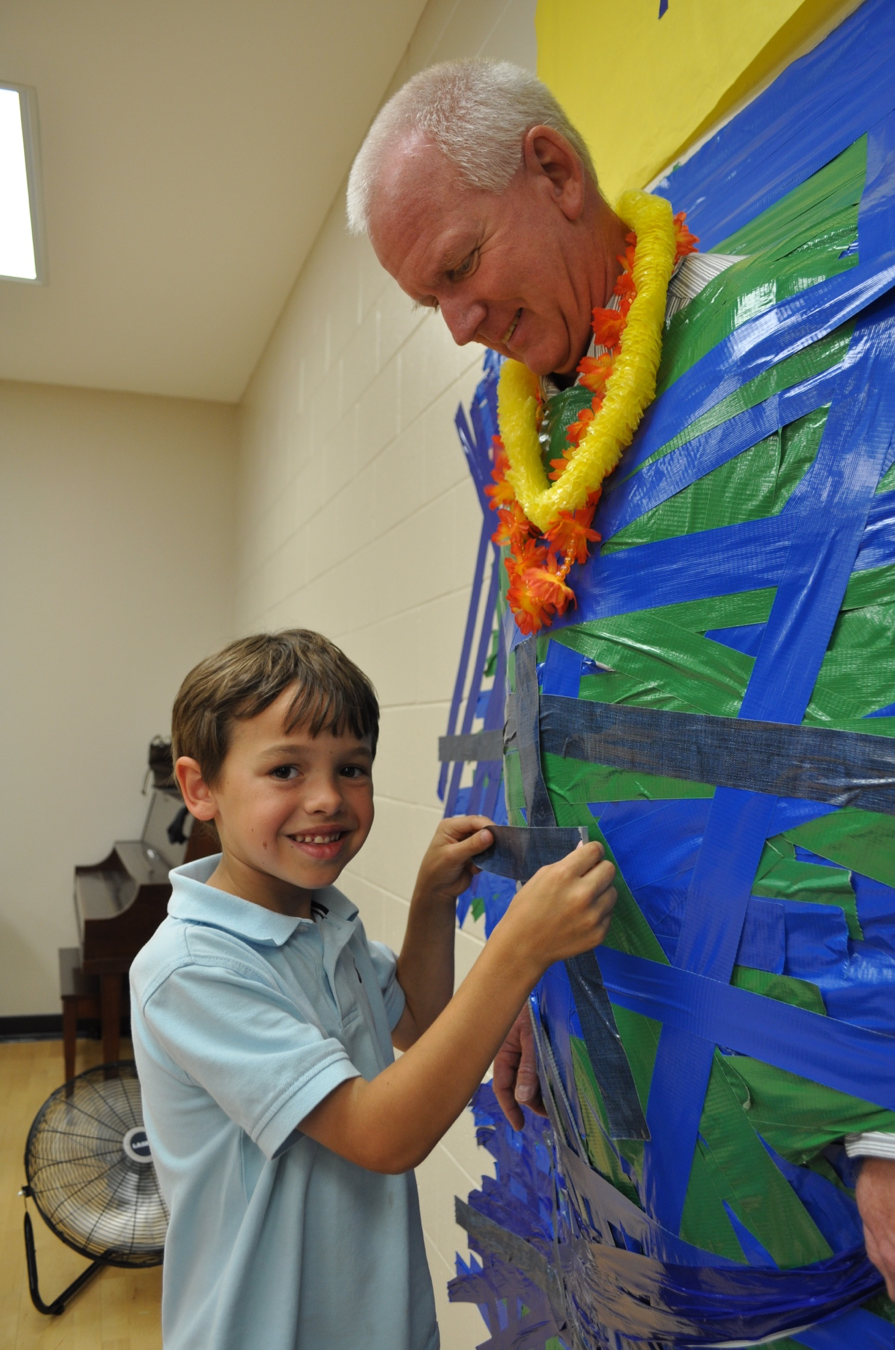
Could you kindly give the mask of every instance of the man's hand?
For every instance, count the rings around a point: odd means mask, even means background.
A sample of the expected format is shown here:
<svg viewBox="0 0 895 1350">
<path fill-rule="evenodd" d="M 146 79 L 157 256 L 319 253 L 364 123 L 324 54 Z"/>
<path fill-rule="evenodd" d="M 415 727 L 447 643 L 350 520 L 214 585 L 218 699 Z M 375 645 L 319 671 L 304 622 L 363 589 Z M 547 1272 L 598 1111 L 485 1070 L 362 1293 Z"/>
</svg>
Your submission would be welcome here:
<svg viewBox="0 0 895 1350">
<path fill-rule="evenodd" d="M 856 1187 L 856 1199 L 863 1223 L 866 1247 L 869 1258 L 884 1277 L 889 1298 L 895 1300 L 895 1159 L 866 1157 L 862 1161 Z"/>
<path fill-rule="evenodd" d="M 546 1116 L 537 1072 L 533 1033 L 527 1003 L 522 1009 L 494 1060 L 492 1085 L 498 1101 L 507 1119 L 517 1132 L 524 1127 L 524 1116 L 519 1103 L 523 1104 L 536 1114 Z"/>
</svg>

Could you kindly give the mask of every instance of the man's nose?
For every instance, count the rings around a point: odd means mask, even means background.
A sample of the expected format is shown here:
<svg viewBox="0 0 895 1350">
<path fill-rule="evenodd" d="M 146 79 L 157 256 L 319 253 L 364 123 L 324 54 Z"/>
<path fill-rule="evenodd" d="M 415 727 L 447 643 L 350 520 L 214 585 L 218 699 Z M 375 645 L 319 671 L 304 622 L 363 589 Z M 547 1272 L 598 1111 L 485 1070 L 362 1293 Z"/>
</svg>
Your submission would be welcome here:
<svg viewBox="0 0 895 1350">
<path fill-rule="evenodd" d="M 482 302 L 465 300 L 458 298 L 450 298 L 440 303 L 441 313 L 456 344 L 463 346 L 474 340 L 487 315 L 487 308 Z"/>
</svg>

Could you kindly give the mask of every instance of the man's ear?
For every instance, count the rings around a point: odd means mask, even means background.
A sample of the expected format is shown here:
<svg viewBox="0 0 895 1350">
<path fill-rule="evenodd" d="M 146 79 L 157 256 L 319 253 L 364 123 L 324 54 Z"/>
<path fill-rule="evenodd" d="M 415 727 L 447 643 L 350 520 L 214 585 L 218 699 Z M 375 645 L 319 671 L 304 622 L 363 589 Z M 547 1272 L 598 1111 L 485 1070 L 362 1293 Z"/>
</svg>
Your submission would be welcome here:
<svg viewBox="0 0 895 1350">
<path fill-rule="evenodd" d="M 215 818 L 217 810 L 212 791 L 204 779 L 199 762 L 190 757 L 182 756 L 175 761 L 174 770 L 184 802 L 192 816 L 199 820 L 210 821 Z"/>
<path fill-rule="evenodd" d="M 570 221 L 577 220 L 583 211 L 585 199 L 585 170 L 580 158 L 566 138 L 552 127 L 535 126 L 526 133 L 523 142 L 523 159 L 526 172 L 548 182 L 551 198 Z"/>
</svg>

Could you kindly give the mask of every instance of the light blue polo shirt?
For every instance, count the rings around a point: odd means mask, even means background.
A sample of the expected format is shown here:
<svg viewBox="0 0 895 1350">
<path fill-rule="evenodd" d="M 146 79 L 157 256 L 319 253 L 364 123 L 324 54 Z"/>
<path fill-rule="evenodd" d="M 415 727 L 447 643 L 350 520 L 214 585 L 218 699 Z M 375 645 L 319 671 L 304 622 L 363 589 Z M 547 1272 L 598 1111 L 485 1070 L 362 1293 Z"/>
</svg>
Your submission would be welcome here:
<svg viewBox="0 0 895 1350">
<path fill-rule="evenodd" d="M 282 916 L 204 884 L 220 860 L 213 856 L 175 869 L 167 917 L 131 968 L 133 1037 L 148 1136 L 170 1219 L 165 1251 L 162 1318 L 165 1350 L 436 1350 L 439 1340 L 413 1173 L 383 1176 L 354 1165 L 300 1133 L 300 1121 L 338 1085 L 359 1074 L 370 1080 L 393 1061 L 390 1033 L 405 1007 L 392 951 L 367 939 L 355 907 L 334 887 L 315 892 L 316 921 Z"/>
</svg>

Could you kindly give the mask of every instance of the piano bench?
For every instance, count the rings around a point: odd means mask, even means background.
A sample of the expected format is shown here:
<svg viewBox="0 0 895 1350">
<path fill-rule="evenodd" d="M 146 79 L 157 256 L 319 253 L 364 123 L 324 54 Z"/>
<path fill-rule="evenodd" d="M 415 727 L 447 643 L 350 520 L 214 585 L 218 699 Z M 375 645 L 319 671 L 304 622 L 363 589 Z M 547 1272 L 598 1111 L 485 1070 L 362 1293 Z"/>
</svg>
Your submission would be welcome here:
<svg viewBox="0 0 895 1350">
<path fill-rule="evenodd" d="M 79 947 L 58 949 L 60 986 L 62 1006 L 64 1069 L 66 1083 L 75 1076 L 77 1026 L 81 1018 L 101 1020 L 104 1046 L 104 1059 L 117 1059 L 120 1030 L 120 992 L 111 1005 L 111 1016 L 114 1026 L 110 1024 L 108 999 L 104 1010 L 103 982 L 115 983 L 119 992 L 124 977 L 119 975 L 102 977 L 85 975 L 80 965 L 81 957 Z"/>
</svg>

